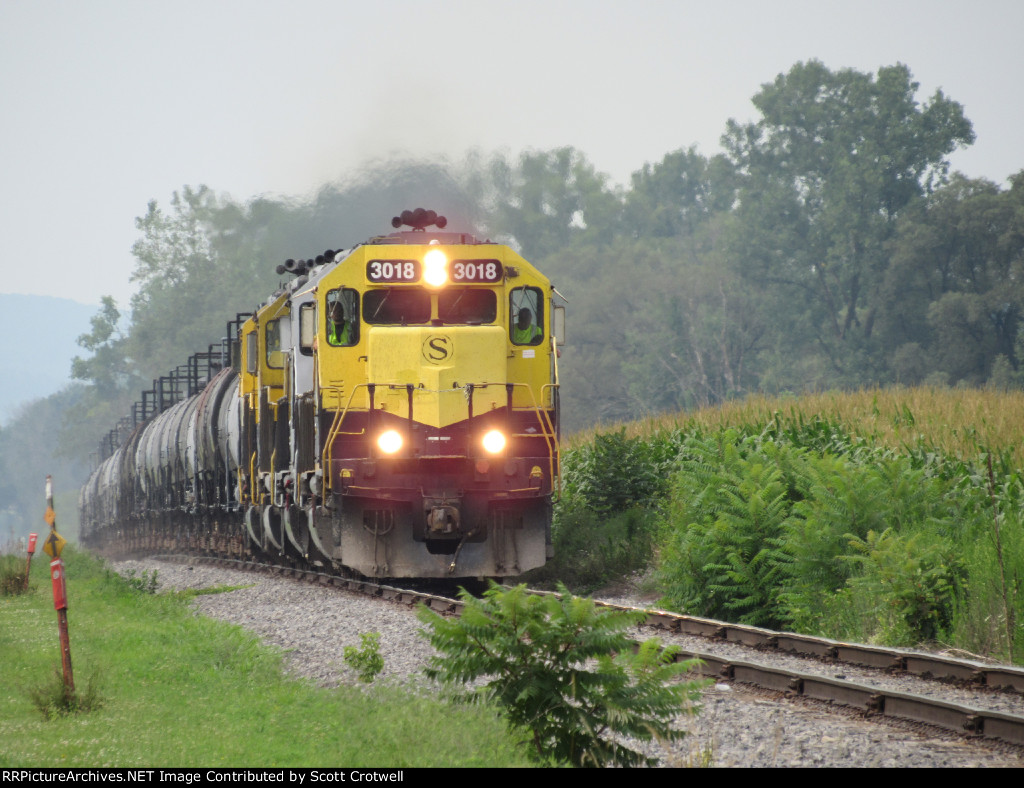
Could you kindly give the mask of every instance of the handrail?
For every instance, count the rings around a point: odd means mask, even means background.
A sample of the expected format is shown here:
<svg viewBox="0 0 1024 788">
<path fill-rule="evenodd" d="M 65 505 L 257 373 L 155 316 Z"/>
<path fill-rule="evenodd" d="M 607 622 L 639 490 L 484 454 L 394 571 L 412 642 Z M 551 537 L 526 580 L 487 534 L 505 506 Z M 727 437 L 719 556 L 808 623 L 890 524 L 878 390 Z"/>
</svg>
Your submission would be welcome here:
<svg viewBox="0 0 1024 788">
<path fill-rule="evenodd" d="M 250 487 L 249 492 L 251 505 L 258 505 L 257 493 L 258 479 L 256 472 L 257 451 L 253 450 L 250 456 L 249 465 L 249 471 Z"/>
<path fill-rule="evenodd" d="M 360 432 L 342 433 L 340 428 L 345 416 L 349 410 L 356 392 L 361 388 L 369 387 L 369 383 L 359 383 L 354 386 L 344 407 L 335 411 L 335 415 L 328 433 L 323 450 L 324 492 L 331 491 L 331 475 L 330 471 L 331 457 L 331 450 L 335 439 L 338 434 L 349 434 L 353 435 L 364 434 L 365 430 Z M 337 393 L 339 401 L 343 396 L 344 390 L 341 386 L 318 386 L 321 394 L 319 398 L 321 403 L 323 399 L 322 392 L 327 391 L 333 391 Z"/>
<path fill-rule="evenodd" d="M 554 374 L 554 386 L 559 388 L 560 384 L 558 362 L 558 358 L 559 356 L 557 346 L 557 339 L 553 334 L 550 338 L 551 344 L 551 356 L 553 360 Z"/>
<path fill-rule="evenodd" d="M 549 470 L 553 480 L 552 489 L 554 493 L 554 479 L 557 477 L 558 484 L 556 501 L 560 500 L 562 487 L 562 479 L 560 471 L 561 467 L 560 456 L 560 444 L 558 438 L 556 429 L 550 418 L 548 411 L 538 409 L 538 413 L 543 414 L 543 418 L 547 420 L 547 427 L 550 431 L 553 448 L 549 465 Z M 556 382 L 542 385 L 541 392 L 543 393 L 545 389 L 550 388 L 553 395 L 560 387 L 556 377 Z M 552 395 L 552 410 L 555 406 L 555 397 Z M 556 463 L 558 470 L 557 475 L 555 469 Z"/>
</svg>

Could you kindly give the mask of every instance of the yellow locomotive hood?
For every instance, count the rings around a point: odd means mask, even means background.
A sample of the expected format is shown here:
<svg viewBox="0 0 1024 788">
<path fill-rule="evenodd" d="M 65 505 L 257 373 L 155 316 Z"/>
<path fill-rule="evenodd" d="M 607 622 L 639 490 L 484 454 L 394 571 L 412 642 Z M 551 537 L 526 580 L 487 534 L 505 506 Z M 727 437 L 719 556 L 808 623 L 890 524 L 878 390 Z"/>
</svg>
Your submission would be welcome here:
<svg viewBox="0 0 1024 788">
<path fill-rule="evenodd" d="M 465 419 L 469 412 L 481 414 L 505 405 L 507 372 L 505 331 L 499 326 L 438 326 L 406 327 L 374 326 L 369 329 L 368 382 L 376 385 L 375 400 L 380 408 L 403 418 L 409 418 L 409 386 L 413 387 L 412 402 L 413 420 L 439 429 Z M 485 387 L 472 390 L 472 405 L 469 400 L 469 384 Z"/>
</svg>

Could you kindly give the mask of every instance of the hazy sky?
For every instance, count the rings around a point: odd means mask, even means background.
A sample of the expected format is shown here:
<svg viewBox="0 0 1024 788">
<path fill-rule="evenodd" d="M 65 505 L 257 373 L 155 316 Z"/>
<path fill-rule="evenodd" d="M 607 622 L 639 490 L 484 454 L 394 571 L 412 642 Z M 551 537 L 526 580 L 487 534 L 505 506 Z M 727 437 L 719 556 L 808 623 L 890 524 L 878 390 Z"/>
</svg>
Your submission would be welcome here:
<svg viewBox="0 0 1024 788">
<path fill-rule="evenodd" d="M 378 3 L 331 0 L 0 0 L 0 253 L 4 271 L 0 292 L 50 294 L 93 304 L 109 293 L 125 306 L 132 290 L 134 222 L 152 198 L 166 206 L 174 189 L 203 183 L 242 202 L 261 194 L 303 196 L 375 159 L 396 154 L 460 159 L 468 149 L 519 151 L 573 145 L 620 184 L 645 162 L 690 145 L 713 155 L 728 118 L 754 119 L 750 99 L 761 86 L 799 61 L 817 58 L 833 71 L 848 66 L 865 72 L 903 61 L 921 84 L 918 100 L 925 101 L 938 89 L 963 105 L 979 139 L 972 148 L 953 156 L 955 169 L 1000 182 L 1024 166 L 1024 3 L 1019 0 L 831 0 L 554 0 L 502 2 L 483 0 L 390 0 Z"/>
</svg>

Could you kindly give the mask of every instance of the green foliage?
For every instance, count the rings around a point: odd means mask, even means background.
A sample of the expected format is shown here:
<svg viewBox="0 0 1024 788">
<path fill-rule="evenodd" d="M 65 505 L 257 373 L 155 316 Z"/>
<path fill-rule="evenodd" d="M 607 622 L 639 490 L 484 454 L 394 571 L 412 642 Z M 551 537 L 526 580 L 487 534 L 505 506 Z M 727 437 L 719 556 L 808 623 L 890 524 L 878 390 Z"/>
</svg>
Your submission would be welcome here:
<svg viewBox="0 0 1024 788">
<path fill-rule="evenodd" d="M 944 640 L 971 651 L 1019 661 L 1024 649 L 1024 541 L 1024 476 L 1016 451 L 1016 421 L 1003 419 L 1015 396 L 976 391 L 957 394 L 904 390 L 850 395 L 827 394 L 779 407 L 776 400 L 760 407 L 739 403 L 700 413 L 681 423 L 677 417 L 647 436 L 626 438 L 620 429 L 609 445 L 632 444 L 631 453 L 650 463 L 669 481 L 641 510 L 644 522 L 657 524 L 649 551 L 657 563 L 655 578 L 667 606 L 695 614 L 780 627 L 844 639 L 906 644 Z M 552 565 L 577 582 L 580 572 L 611 580 L 616 562 L 626 565 L 626 551 L 602 553 L 618 516 L 601 516 L 583 507 L 579 484 L 556 511 L 556 541 L 566 547 Z M 573 463 L 596 452 L 580 444 L 570 452 Z M 653 430 L 654 422 L 646 421 L 634 429 Z"/>
<path fill-rule="evenodd" d="M 851 573 L 851 567 L 840 558 L 848 552 L 850 535 L 863 536 L 872 528 L 882 528 L 889 512 L 883 486 L 877 476 L 847 459 L 825 456 L 820 458 L 808 457 L 801 482 L 806 491 L 803 500 L 795 503 L 785 534 L 786 550 L 792 561 L 789 573 L 791 581 L 779 597 L 786 609 L 786 617 L 794 628 L 803 629 L 822 625 L 819 607 L 824 594 L 833 592 L 843 585 Z"/>
<path fill-rule="evenodd" d="M 634 506 L 652 504 L 660 495 L 664 486 L 663 470 L 670 461 L 663 448 L 638 438 L 627 438 L 623 428 L 617 432 L 598 434 L 590 444 L 565 453 L 562 472 L 566 498 L 599 514 L 623 511 Z"/>
<path fill-rule="evenodd" d="M 950 152 L 975 140 L 962 107 L 939 92 L 923 103 L 915 98 L 918 86 L 905 65 L 881 67 L 875 75 L 848 69 L 831 71 L 818 61 L 799 63 L 764 86 L 752 100 L 761 117 L 746 126 L 731 122 L 723 140 L 740 175 L 736 220 L 727 241 L 750 286 L 763 289 L 765 306 L 780 318 L 774 327 L 779 360 L 789 373 L 787 385 L 854 385 L 886 374 L 884 358 L 902 343 L 879 341 L 874 329 L 879 322 L 896 331 L 906 327 L 904 291 L 897 293 L 887 282 L 889 247 L 905 211 L 945 182 Z M 922 320 L 927 304 L 918 304 L 911 320 Z M 903 334 L 903 342 L 927 339 Z"/>
<path fill-rule="evenodd" d="M 624 332 L 626 341 L 622 367 L 628 391 L 641 411 L 681 410 L 713 404 L 740 396 L 752 385 L 756 385 L 756 358 L 770 319 L 761 306 L 759 296 L 745 285 L 723 250 L 711 240 L 721 234 L 725 220 L 718 218 L 701 231 L 699 238 L 658 242 L 660 257 L 650 271 L 636 271 L 632 263 L 627 269 L 631 280 L 625 287 L 635 287 L 635 282 L 642 281 L 647 292 L 641 307 L 629 315 Z"/>
<path fill-rule="evenodd" d="M 863 628 L 870 636 L 868 640 L 879 640 L 890 644 L 907 645 L 938 639 L 946 635 L 951 620 L 956 587 L 961 578 L 959 562 L 952 548 L 939 537 L 923 532 L 903 536 L 888 528 L 879 533 L 871 529 L 863 539 L 851 536 L 850 543 L 853 552 L 843 559 L 857 565 L 860 571 L 849 579 L 846 588 L 839 594 L 839 598 L 860 598 L 852 606 L 866 612 L 869 617 Z"/>
<path fill-rule="evenodd" d="M 933 453 L 930 460 L 872 448 L 863 441 L 851 441 L 842 429 L 822 419 L 785 423 L 778 417 L 757 435 L 755 424 L 701 438 L 693 436 L 684 440 L 659 542 L 659 575 L 667 604 L 689 612 L 748 623 L 839 636 L 903 642 L 932 639 L 948 631 L 963 571 L 950 546 L 962 530 L 963 509 L 952 506 L 951 498 L 963 475 L 941 476 Z"/>
<path fill-rule="evenodd" d="M 571 596 L 563 586 L 560 596 L 532 596 L 522 584 L 506 592 L 494 585 L 478 600 L 463 591 L 464 611 L 459 619 L 446 619 L 421 606 L 419 614 L 429 641 L 442 654 L 431 659 L 426 675 L 456 688 L 482 681 L 474 690 L 462 690 L 458 697 L 469 703 L 494 702 L 500 706 L 512 730 L 527 733 L 536 759 L 543 763 L 566 763 L 576 766 L 620 766 L 653 765 L 655 760 L 627 747 L 622 738 L 677 740 L 686 735 L 671 724 L 677 715 L 696 712 L 695 704 L 702 682 L 669 682 L 694 666 L 688 662 L 674 663 L 675 649 L 662 649 L 656 638 L 644 642 L 634 655 L 626 630 L 637 623 L 637 615 L 599 610 L 592 600 Z"/>
<path fill-rule="evenodd" d="M 599 514 L 589 509 L 562 505 L 556 508 L 553 529 L 554 557 L 545 566 L 527 573 L 525 579 L 532 585 L 547 587 L 553 582 L 560 581 L 578 593 L 587 593 L 646 568 L 651 562 L 656 528 L 656 515 L 648 509 L 635 507 L 622 512 Z"/>
<path fill-rule="evenodd" d="M 0 596 L 12 596 L 25 593 L 26 589 L 25 576 L 26 562 L 16 556 L 10 555 L 0 555 Z"/>
<path fill-rule="evenodd" d="M 991 654 L 1012 662 L 1019 662 L 1024 652 L 1024 629 L 1016 623 L 1024 620 L 1024 518 L 1017 507 L 1003 498 L 1001 502 L 1000 525 L 997 539 L 991 512 L 987 512 L 988 522 L 978 517 L 975 525 L 958 544 L 965 578 L 958 588 L 954 606 L 953 621 L 950 628 L 954 640 L 973 653 Z M 1020 484 L 1020 477 L 1017 473 L 1016 484 Z"/>
<path fill-rule="evenodd" d="M 577 591 L 587 592 L 645 567 L 651 558 L 655 525 L 653 510 L 663 496 L 668 468 L 672 466 L 675 449 L 670 441 L 648 441 L 638 438 L 629 438 L 621 431 L 597 435 L 592 442 L 563 453 L 563 497 L 556 507 L 552 533 L 555 556 L 545 567 L 529 574 L 530 582 L 559 580 Z"/>
<path fill-rule="evenodd" d="M 694 236 L 717 214 L 723 213 L 731 208 L 735 198 L 736 174 L 730 163 L 721 155 L 709 159 L 698 153 L 695 147 L 666 154 L 660 163 L 647 163 L 632 175 L 632 188 L 626 196 L 624 209 L 626 229 L 632 235 L 642 237 Z"/>
<path fill-rule="evenodd" d="M 556 252 L 573 241 L 606 240 L 617 228 L 621 204 L 617 195 L 606 186 L 607 176 L 597 171 L 581 152 L 569 146 L 547 151 L 527 151 L 513 161 L 498 153 L 485 163 L 485 171 L 476 175 L 477 198 L 484 204 L 491 206 L 486 222 L 490 234 L 510 240 L 534 259 Z"/>
<path fill-rule="evenodd" d="M 1008 357 L 1002 353 L 994 357 L 991 374 L 986 385 L 991 388 L 1002 391 L 1007 391 L 1016 388 L 1020 388 L 1024 379 L 1024 375 L 1014 369 Z"/>
<path fill-rule="evenodd" d="M 365 683 L 372 683 L 373 679 L 384 669 L 384 658 L 379 654 L 380 632 L 370 632 L 368 633 L 360 633 L 361 647 L 349 646 L 344 647 L 344 662 L 357 673 L 359 680 Z"/>
<path fill-rule="evenodd" d="M 24 539 L 30 531 L 39 532 L 47 527 L 41 518 L 45 510 L 45 478 L 50 474 L 53 479 L 58 531 L 71 541 L 77 533 L 77 514 L 78 488 L 88 477 L 89 469 L 84 462 L 69 459 L 73 454 L 63 440 L 60 425 L 73 419 L 76 405 L 82 401 L 82 387 L 76 386 L 24 406 L 0 434 L 0 542 L 16 535 Z M 79 424 L 80 434 L 87 438 L 81 445 L 95 451 L 96 441 L 104 428 L 93 424 Z"/>
<path fill-rule="evenodd" d="M 222 337 L 226 320 L 262 301 L 275 287 L 274 258 L 264 259 L 268 244 L 268 230 L 282 217 L 291 213 L 287 204 L 260 200 L 241 206 L 203 186 L 185 188 L 172 194 L 169 211 L 162 209 L 155 199 L 149 202 L 146 214 L 135 221 L 141 236 L 131 248 L 137 262 L 131 279 L 139 285 L 132 301 L 132 325 L 124 347 L 145 381 L 175 367 L 190 355 Z"/>
<path fill-rule="evenodd" d="M 135 382 L 131 374 L 131 364 L 125 353 L 126 338 L 121 321 L 121 315 L 112 296 L 103 296 L 100 311 L 91 318 L 91 332 L 77 337 L 77 344 L 92 354 L 92 358 L 75 357 L 72 362 L 71 377 L 77 380 L 90 382 L 99 396 L 109 398 L 123 394 L 126 385 Z"/>
<path fill-rule="evenodd" d="M 175 592 L 175 595 L 184 599 L 191 599 L 197 596 L 214 595 L 224 593 L 229 593 L 233 591 L 253 587 L 254 584 L 244 584 L 240 585 L 218 585 L 201 588 L 196 588 L 182 589 Z"/>
<path fill-rule="evenodd" d="M 147 594 L 155 594 L 158 586 L 158 570 L 153 570 L 150 574 L 150 570 L 143 570 L 140 575 L 133 569 L 128 569 L 124 576 L 124 580 L 128 587 L 134 591 Z"/>
<path fill-rule="evenodd" d="M 847 455 L 867 446 L 866 442 L 853 439 L 842 424 L 819 413 L 807 415 L 799 410 L 786 415 L 776 410 L 772 418 L 759 433 L 761 437 L 768 438 L 817 453 L 837 455 Z M 751 425 L 737 425 L 736 429 L 745 429 L 749 432 L 755 428 Z"/>
<path fill-rule="evenodd" d="M 779 587 L 788 557 L 782 550 L 784 530 L 791 507 L 788 488 L 779 463 L 781 450 L 769 441 L 757 448 L 753 439 L 726 435 L 720 438 L 692 439 L 684 442 L 661 544 L 661 579 L 670 604 L 703 615 L 715 616 L 757 625 L 772 626 L 782 624 L 778 603 Z"/>
<path fill-rule="evenodd" d="M 56 665 L 49 681 L 28 689 L 27 694 L 33 705 L 47 721 L 74 714 L 87 713 L 100 709 L 105 702 L 99 691 L 95 676 L 89 679 L 85 689 L 81 691 L 66 684 L 63 678 L 61 666 Z"/>
</svg>

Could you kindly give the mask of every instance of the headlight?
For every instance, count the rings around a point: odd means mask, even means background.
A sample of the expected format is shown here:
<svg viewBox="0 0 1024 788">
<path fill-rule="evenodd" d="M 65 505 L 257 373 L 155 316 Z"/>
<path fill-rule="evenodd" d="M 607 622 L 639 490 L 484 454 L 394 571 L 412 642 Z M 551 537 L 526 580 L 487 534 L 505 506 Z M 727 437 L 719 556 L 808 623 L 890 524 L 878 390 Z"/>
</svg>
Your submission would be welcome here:
<svg viewBox="0 0 1024 788">
<path fill-rule="evenodd" d="M 439 249 L 432 249 L 426 253 L 423 260 L 424 268 L 423 279 L 427 284 L 435 287 L 439 287 L 445 284 L 448 278 L 447 267 L 447 258 L 444 252 Z"/>
<path fill-rule="evenodd" d="M 401 434 L 395 430 L 387 430 L 379 436 L 377 443 L 382 452 L 389 454 L 394 454 L 402 447 L 403 441 Z"/>
<path fill-rule="evenodd" d="M 506 445 L 506 438 L 499 430 L 491 430 L 484 435 L 482 441 L 483 446 L 486 451 L 492 454 L 497 454 L 503 451 Z"/>
</svg>

